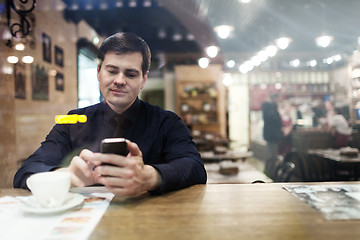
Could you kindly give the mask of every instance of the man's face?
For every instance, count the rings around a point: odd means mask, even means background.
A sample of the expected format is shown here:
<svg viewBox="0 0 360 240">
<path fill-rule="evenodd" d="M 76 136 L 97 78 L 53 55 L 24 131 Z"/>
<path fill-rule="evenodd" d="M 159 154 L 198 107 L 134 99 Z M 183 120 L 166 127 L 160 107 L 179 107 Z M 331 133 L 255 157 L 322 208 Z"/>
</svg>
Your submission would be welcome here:
<svg viewBox="0 0 360 240">
<path fill-rule="evenodd" d="M 124 112 L 134 101 L 145 84 L 147 78 L 147 74 L 143 75 L 141 66 L 142 64 L 142 57 L 141 53 L 131 53 L 119 54 L 111 51 L 106 53 L 100 69 L 98 66 L 98 80 L 100 84 L 100 89 L 106 101 L 113 110 L 118 113 Z"/>
</svg>

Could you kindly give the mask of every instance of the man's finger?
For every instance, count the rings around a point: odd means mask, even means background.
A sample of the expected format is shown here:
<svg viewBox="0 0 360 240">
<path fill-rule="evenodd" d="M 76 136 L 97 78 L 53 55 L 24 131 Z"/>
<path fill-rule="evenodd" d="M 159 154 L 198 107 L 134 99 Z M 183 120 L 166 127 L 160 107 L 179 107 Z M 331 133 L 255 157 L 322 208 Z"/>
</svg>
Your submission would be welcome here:
<svg viewBox="0 0 360 240">
<path fill-rule="evenodd" d="M 130 155 L 131 153 L 131 156 L 141 156 L 142 158 L 142 153 L 137 144 L 133 142 L 127 140 L 127 145 L 129 152 Z"/>
</svg>

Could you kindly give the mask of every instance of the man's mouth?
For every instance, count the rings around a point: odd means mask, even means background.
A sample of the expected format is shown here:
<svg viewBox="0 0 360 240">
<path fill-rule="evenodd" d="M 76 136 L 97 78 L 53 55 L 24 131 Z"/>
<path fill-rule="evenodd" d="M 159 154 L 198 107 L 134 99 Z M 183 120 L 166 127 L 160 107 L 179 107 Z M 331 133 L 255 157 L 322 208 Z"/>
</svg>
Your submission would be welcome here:
<svg viewBox="0 0 360 240">
<path fill-rule="evenodd" d="M 116 93 L 126 93 L 126 91 L 121 89 L 115 89 L 117 88 L 113 89 L 110 89 L 111 92 Z"/>
</svg>

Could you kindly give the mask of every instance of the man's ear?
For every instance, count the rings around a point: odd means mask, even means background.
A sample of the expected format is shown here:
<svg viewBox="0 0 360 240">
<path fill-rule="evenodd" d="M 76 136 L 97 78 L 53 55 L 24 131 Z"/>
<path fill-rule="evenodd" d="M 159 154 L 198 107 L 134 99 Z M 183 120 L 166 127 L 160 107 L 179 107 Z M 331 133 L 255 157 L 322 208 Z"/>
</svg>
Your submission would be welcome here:
<svg viewBox="0 0 360 240">
<path fill-rule="evenodd" d="M 140 89 L 144 89 L 142 88 L 144 87 L 147 80 L 148 75 L 149 71 L 147 71 L 147 73 L 143 76 L 143 80 L 141 85 L 140 88 Z"/>
<path fill-rule="evenodd" d="M 97 67 L 97 78 L 100 83 L 99 75 L 101 67 L 99 64 Z"/>
</svg>

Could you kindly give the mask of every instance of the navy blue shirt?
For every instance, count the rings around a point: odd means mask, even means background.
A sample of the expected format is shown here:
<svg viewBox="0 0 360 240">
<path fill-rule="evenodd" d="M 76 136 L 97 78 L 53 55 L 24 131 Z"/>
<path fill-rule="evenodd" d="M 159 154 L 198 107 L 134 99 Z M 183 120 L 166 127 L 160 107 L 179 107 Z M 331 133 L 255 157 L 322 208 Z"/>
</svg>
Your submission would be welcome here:
<svg viewBox="0 0 360 240">
<path fill-rule="evenodd" d="M 126 127 L 123 131 L 124 137 L 137 144 L 142 152 L 144 163 L 152 166 L 158 170 L 162 178 L 162 185 L 156 190 L 151 193 L 159 194 L 180 189 L 196 184 L 205 184 L 207 178 L 203 163 L 196 147 L 186 126 L 176 114 L 136 99 L 133 105 L 121 115 L 127 119 Z M 84 123 L 68 124 L 56 124 L 47 136 L 45 141 L 41 143 L 41 145 L 25 162 L 15 175 L 13 185 L 16 188 L 26 188 L 26 179 L 32 174 L 39 172 L 50 171 L 59 167 L 66 166 L 73 156 L 78 155 L 82 149 L 88 149 L 94 152 L 99 152 L 102 139 L 112 137 L 116 128 L 116 124 L 113 118 L 117 114 L 104 102 L 92 106 L 80 109 L 72 110 L 68 114 L 86 115 L 88 120 Z"/>
</svg>

